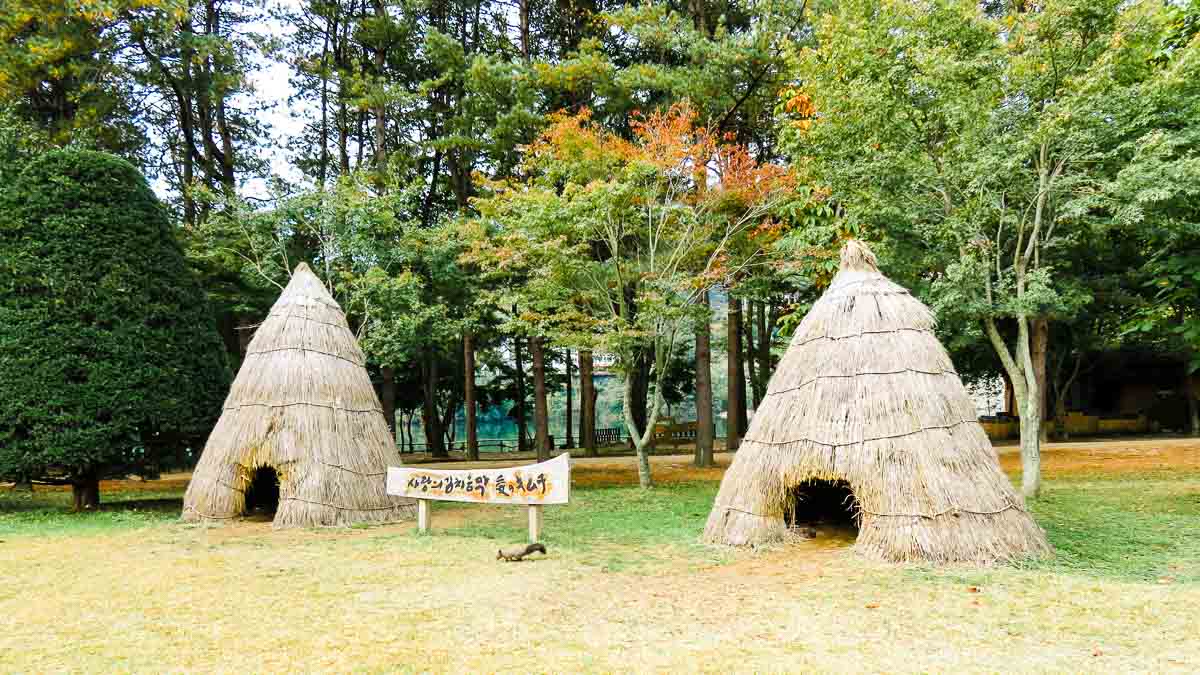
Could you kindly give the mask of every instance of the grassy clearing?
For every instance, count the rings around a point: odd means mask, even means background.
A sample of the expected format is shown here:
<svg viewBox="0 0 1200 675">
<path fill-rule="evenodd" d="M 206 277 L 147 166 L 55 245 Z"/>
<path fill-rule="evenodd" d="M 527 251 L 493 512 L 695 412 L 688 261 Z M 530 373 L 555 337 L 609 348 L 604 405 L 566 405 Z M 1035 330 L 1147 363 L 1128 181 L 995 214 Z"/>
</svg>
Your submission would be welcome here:
<svg viewBox="0 0 1200 675">
<path fill-rule="evenodd" d="M 1099 476 L 1052 481 L 1033 507 L 1037 519 L 1046 530 L 1056 550 L 1056 558 L 1041 565 L 1046 570 L 1092 576 L 1151 582 L 1166 581 L 1200 583 L 1200 474 L 1172 475 L 1156 472 L 1151 474 L 1110 478 Z"/>
<path fill-rule="evenodd" d="M 696 670 L 1151 671 L 1185 670 L 1200 659 L 1200 622 L 1191 608 L 1200 602 L 1200 471 L 1154 471 L 1111 476 L 1093 473 L 1051 478 L 1034 509 L 1059 553 L 1054 559 L 1022 567 L 983 570 L 880 566 L 813 542 L 755 552 L 716 549 L 696 543 L 718 485 L 714 480 L 680 481 L 645 492 L 633 487 L 577 487 L 570 505 L 546 509 L 547 558 L 519 564 L 496 563 L 494 549 L 525 540 L 525 511 L 518 508 L 436 504 L 432 536 L 418 536 L 410 525 L 275 532 L 264 522 L 212 528 L 176 522 L 182 490 L 107 493 L 105 510 L 94 514 L 68 514 L 69 493 L 0 493 L 0 648 L 7 670 L 158 671 L 165 670 L 544 671 Z"/>
<path fill-rule="evenodd" d="M 0 538 L 31 536 L 83 536 L 165 524 L 178 520 L 182 504 L 182 488 L 150 489 L 143 491 L 109 493 L 103 494 L 101 510 L 93 513 L 76 514 L 70 513 L 72 500 L 70 491 L 39 488 L 32 492 L 0 488 Z"/>
<path fill-rule="evenodd" d="M 1057 551 L 1054 559 L 1027 565 L 1027 569 L 1134 581 L 1200 583 L 1200 474 L 1157 471 L 1113 476 L 1098 474 L 1050 480 L 1033 510 Z M 698 539 L 719 484 L 711 480 L 664 484 L 648 492 L 632 486 L 576 488 L 570 506 L 546 508 L 546 543 L 588 555 L 587 561 L 608 571 L 645 570 L 661 563 L 672 567 L 720 564 L 737 556 L 726 550 L 702 545 Z M 70 492 L 43 490 L 31 493 L 0 489 L 0 538 L 97 535 L 131 529 L 177 524 L 183 489 L 125 491 L 106 494 L 103 508 L 98 513 L 70 514 Z M 519 508 L 435 503 L 435 536 L 456 538 L 496 548 L 522 541 L 526 532 L 526 512 Z M 412 537 L 411 528 L 366 528 L 384 530 L 377 536 L 386 540 Z"/>
</svg>

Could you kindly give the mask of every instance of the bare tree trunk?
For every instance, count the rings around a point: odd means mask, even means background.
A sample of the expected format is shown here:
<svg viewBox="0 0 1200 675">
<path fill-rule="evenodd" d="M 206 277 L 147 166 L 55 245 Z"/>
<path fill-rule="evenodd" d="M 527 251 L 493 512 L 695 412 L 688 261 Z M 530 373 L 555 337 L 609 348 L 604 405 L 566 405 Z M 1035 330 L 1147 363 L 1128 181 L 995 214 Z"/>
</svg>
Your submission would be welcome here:
<svg viewBox="0 0 1200 675">
<path fill-rule="evenodd" d="M 1036 383 L 1034 383 L 1027 394 L 1023 413 L 1020 419 L 1021 433 L 1022 477 L 1022 493 L 1027 498 L 1036 498 L 1040 490 L 1040 469 L 1041 413 L 1042 401 Z"/>
<path fill-rule="evenodd" d="M 1040 490 L 1040 458 L 1041 428 L 1043 400 L 1032 354 L 1029 320 L 1024 317 L 1018 317 L 1018 354 L 1025 381 L 1025 392 L 1023 409 L 1020 421 L 1022 468 L 1022 493 L 1027 498 L 1036 498 Z"/>
<path fill-rule="evenodd" d="M 1047 356 L 1049 335 L 1048 320 L 1040 318 L 1029 320 L 1030 328 L 1030 347 L 1034 373 L 1037 380 L 1039 393 L 1039 419 L 1044 422 L 1047 418 L 1048 387 L 1047 378 Z M 1049 434 L 1045 424 L 1039 424 L 1039 437 L 1042 442 L 1047 442 Z"/>
<path fill-rule="evenodd" d="M 320 96 L 320 125 L 318 134 L 320 146 L 318 165 L 318 189 L 324 191 L 326 186 L 330 161 L 329 150 L 329 128 L 328 124 L 329 112 L 329 63 L 331 35 L 330 31 L 331 25 L 327 20 L 323 32 L 323 41 L 321 53 Z"/>
<path fill-rule="evenodd" d="M 771 352 L 772 335 L 774 328 L 774 320 L 768 321 L 770 302 L 759 302 L 758 307 L 756 330 L 758 337 L 756 344 L 756 357 L 758 361 L 757 373 L 758 377 L 755 383 L 755 392 L 754 396 L 757 408 L 765 396 L 772 373 Z"/>
<path fill-rule="evenodd" d="M 75 478 L 72 483 L 73 509 L 77 512 L 97 509 L 100 504 L 98 471 L 90 471 Z"/>
<path fill-rule="evenodd" d="M 989 318 L 984 320 L 985 331 L 1008 375 L 1019 414 L 1021 455 L 1022 461 L 1022 492 L 1025 497 L 1031 499 L 1036 497 L 1040 489 L 1040 421 L 1041 401 L 1036 379 L 1033 372 L 1028 323 L 1026 317 L 1017 317 L 1018 337 L 1014 358 L 999 332 L 994 320 Z"/>
<path fill-rule="evenodd" d="M 747 372 L 749 385 L 749 392 L 753 398 L 747 397 L 747 411 L 759 402 L 757 384 L 758 378 L 756 352 L 756 338 L 755 323 L 758 303 L 748 299 L 743 317 L 742 329 L 744 349 L 743 364 Z"/>
<path fill-rule="evenodd" d="M 530 0 L 518 0 L 519 38 L 519 44 L 523 61 L 529 62 L 531 53 L 529 42 L 530 42 Z"/>
<path fill-rule="evenodd" d="M 695 401 L 697 413 L 697 426 L 694 462 L 697 467 L 710 467 L 713 463 L 714 426 L 713 421 L 713 398 L 711 364 L 710 320 L 708 291 L 704 289 L 699 300 L 706 310 L 702 319 L 698 321 L 695 330 L 696 388 Z"/>
<path fill-rule="evenodd" d="M 565 349 L 566 390 L 565 443 L 564 448 L 569 449 L 574 448 L 573 428 L 573 394 L 572 371 L 572 354 L 570 349 Z"/>
<path fill-rule="evenodd" d="M 444 458 L 449 457 L 443 439 L 441 420 L 437 410 L 436 397 L 438 377 L 438 365 L 436 356 L 427 356 L 423 365 L 423 423 L 428 451 L 434 457 Z"/>
<path fill-rule="evenodd" d="M 374 167 L 376 174 L 377 184 L 382 187 L 385 183 L 385 175 L 387 159 L 386 134 L 386 108 L 384 102 L 384 92 L 380 91 L 375 94 L 377 102 L 372 109 L 374 120 Z M 385 45 L 377 45 L 373 59 L 377 86 L 383 87 L 385 62 L 387 50 Z M 388 17 L 383 0 L 373 0 L 376 20 L 383 21 Z"/>
<path fill-rule="evenodd" d="M 550 456 L 550 445 L 548 429 L 548 412 L 545 370 L 544 346 L 543 339 L 537 336 L 529 338 L 534 371 L 535 405 L 535 445 L 538 461 L 547 461 Z"/>
<path fill-rule="evenodd" d="M 738 438 L 744 438 L 750 425 L 750 409 L 749 402 L 746 397 L 746 355 L 750 352 L 746 346 L 746 332 L 740 319 L 744 318 L 745 310 L 739 300 L 738 307 L 739 319 L 737 327 L 738 335 Z"/>
<path fill-rule="evenodd" d="M 381 370 L 382 375 L 381 396 L 381 403 L 385 420 L 392 434 L 393 443 L 395 443 L 396 421 L 395 396 L 396 391 L 395 384 L 394 369 L 390 367 L 383 367 Z"/>
<path fill-rule="evenodd" d="M 581 350 L 579 354 L 580 362 L 581 399 L 580 414 L 580 431 L 581 443 L 585 451 L 585 456 L 595 457 L 597 453 L 595 438 L 595 393 L 593 371 L 593 353 L 589 350 Z"/>
<path fill-rule="evenodd" d="M 526 399 L 524 369 L 522 347 L 522 340 L 519 336 L 513 338 L 514 346 L 516 390 L 517 399 L 515 407 L 518 432 L 518 452 L 524 452 L 527 448 L 527 427 L 525 409 Z"/>
<path fill-rule="evenodd" d="M 1193 377 L 1190 371 L 1190 363 L 1185 360 L 1184 365 L 1181 389 L 1187 405 L 1189 424 L 1189 431 L 1191 436 L 1200 437 L 1200 405 L 1198 405 Z"/>
<path fill-rule="evenodd" d="M 467 458 L 472 461 L 477 461 L 479 457 L 478 437 L 477 432 L 475 378 L 475 360 L 474 337 L 470 332 L 464 334 L 464 395 L 465 419 L 467 438 Z"/>
<path fill-rule="evenodd" d="M 630 378 L 633 384 L 633 396 L 631 413 L 639 429 L 644 429 L 646 424 L 651 371 L 652 365 L 649 358 L 644 354 L 639 354 L 634 363 L 634 367 Z M 629 447 L 635 448 L 635 440 L 631 435 Z"/>
<path fill-rule="evenodd" d="M 445 407 L 442 412 L 440 426 L 446 445 L 447 452 L 453 449 L 456 438 L 456 427 L 455 423 L 459 404 L 457 393 L 452 393 Z"/>
<path fill-rule="evenodd" d="M 397 424 L 398 442 L 399 449 L 401 453 L 405 452 L 408 444 L 406 429 L 408 423 L 409 417 L 406 411 L 399 411 L 398 414 Z"/>
<path fill-rule="evenodd" d="M 739 385 L 742 381 L 740 334 L 741 313 L 739 300 L 728 295 L 727 306 L 728 310 L 727 321 L 727 394 L 726 417 L 726 450 L 735 450 L 740 446 L 742 422 L 740 422 L 746 408 L 741 404 L 742 396 Z"/>
<path fill-rule="evenodd" d="M 663 376 L 661 372 L 657 377 L 657 384 L 655 388 L 654 400 L 645 421 L 644 426 L 639 427 L 633 414 L 635 404 L 634 400 L 635 386 L 632 378 L 627 376 L 625 380 L 624 395 L 625 422 L 636 452 L 638 465 L 639 483 L 640 487 L 647 488 L 653 487 L 649 457 L 649 448 L 652 443 L 654 429 L 661 407 L 662 398 L 660 394 Z"/>
<path fill-rule="evenodd" d="M 704 0 L 689 0 L 688 5 L 692 15 L 694 28 L 702 35 L 708 36 L 708 30 L 706 25 L 705 8 Z"/>
</svg>

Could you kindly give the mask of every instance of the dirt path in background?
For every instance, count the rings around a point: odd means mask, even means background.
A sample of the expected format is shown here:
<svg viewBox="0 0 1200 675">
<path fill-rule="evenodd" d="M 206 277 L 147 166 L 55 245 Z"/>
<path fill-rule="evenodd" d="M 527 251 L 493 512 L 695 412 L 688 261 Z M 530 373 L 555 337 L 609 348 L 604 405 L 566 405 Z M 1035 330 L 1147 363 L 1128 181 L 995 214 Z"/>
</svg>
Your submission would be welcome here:
<svg viewBox="0 0 1200 675">
<path fill-rule="evenodd" d="M 1200 439 L 1171 437 L 1155 438 L 1101 439 L 1062 443 L 1050 443 L 1043 446 L 1042 467 L 1045 476 L 1050 478 L 1083 474 L 1115 474 L 1165 470 L 1200 470 Z M 638 481 L 634 456 L 615 457 L 575 458 L 572 462 L 573 484 L 581 486 L 633 485 Z M 732 454 L 718 453 L 715 457 L 717 466 L 707 469 L 697 469 L 691 465 L 692 455 L 685 453 L 651 457 L 655 481 L 663 483 L 699 480 L 720 480 L 732 459 Z M 125 492 L 159 492 L 185 489 L 190 477 L 188 473 L 165 474 L 158 480 L 149 481 L 131 480 L 103 481 L 101 493 Z M 427 461 L 417 461 L 422 466 L 459 469 L 496 468 L 526 464 L 536 460 L 531 457 L 507 456 L 502 460 L 471 462 L 459 461 L 436 463 Z M 1019 447 L 1013 443 L 997 446 L 1002 467 L 1010 474 L 1020 469 Z M 65 487 L 37 486 L 38 490 L 69 490 Z"/>
<path fill-rule="evenodd" d="M 1080 474 L 1115 474 L 1167 469 L 1200 470 L 1200 438 L 1162 438 L 1100 439 L 1042 445 L 1042 468 L 1045 476 L 1052 477 Z M 615 457 L 575 458 L 572 462 L 572 478 L 575 485 L 628 485 L 637 481 L 635 457 L 630 456 Z M 651 458 L 654 478 L 656 482 L 674 482 L 692 480 L 719 480 L 732 460 L 733 454 L 719 452 L 715 457 L 717 466 L 709 469 L 697 469 L 691 465 L 692 454 L 657 455 Z M 1003 469 L 1014 474 L 1020 469 L 1019 447 L 1015 444 L 1005 444 L 996 447 Z M 503 461 L 453 462 L 428 465 L 448 468 L 504 467 L 528 463 L 531 459 L 513 459 Z"/>
</svg>

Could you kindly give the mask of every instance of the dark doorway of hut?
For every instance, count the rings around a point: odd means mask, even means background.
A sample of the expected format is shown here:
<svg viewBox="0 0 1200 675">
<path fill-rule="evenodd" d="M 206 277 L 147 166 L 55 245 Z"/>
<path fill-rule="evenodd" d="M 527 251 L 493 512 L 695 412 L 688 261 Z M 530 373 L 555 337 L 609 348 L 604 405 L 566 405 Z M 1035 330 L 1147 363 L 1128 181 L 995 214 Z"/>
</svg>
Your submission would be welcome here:
<svg viewBox="0 0 1200 675">
<path fill-rule="evenodd" d="M 278 475 L 273 467 L 261 466 L 255 469 L 249 486 L 245 494 L 245 500 L 244 515 L 253 520 L 272 520 L 278 508 L 280 492 Z"/>
<path fill-rule="evenodd" d="M 812 539 L 827 546 L 841 546 L 853 544 L 858 535 L 859 523 L 859 508 L 849 484 L 844 481 L 811 480 L 793 487 L 791 491 L 785 521 L 791 532 L 804 539 Z"/>
</svg>

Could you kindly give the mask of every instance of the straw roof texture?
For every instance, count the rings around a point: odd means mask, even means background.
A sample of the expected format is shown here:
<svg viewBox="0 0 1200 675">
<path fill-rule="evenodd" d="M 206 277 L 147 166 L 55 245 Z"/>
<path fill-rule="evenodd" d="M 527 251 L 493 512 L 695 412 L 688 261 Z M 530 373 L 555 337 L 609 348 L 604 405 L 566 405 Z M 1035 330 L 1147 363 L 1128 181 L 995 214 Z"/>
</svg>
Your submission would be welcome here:
<svg viewBox="0 0 1200 675">
<path fill-rule="evenodd" d="M 794 489 L 812 481 L 847 482 L 858 504 L 859 530 L 855 550 L 869 557 L 896 562 L 966 563 L 987 564 L 1050 553 L 1045 535 L 1025 509 L 1024 503 L 1000 468 L 995 451 L 978 422 L 975 406 L 934 332 L 935 318 L 927 307 L 878 271 L 874 254 L 861 242 L 849 241 L 841 252 L 841 268 L 827 291 L 803 319 L 773 377 L 719 491 L 704 534 L 705 541 L 742 546 L 788 537 L 785 514 L 794 507 Z"/>
<path fill-rule="evenodd" d="M 273 467 L 280 481 L 280 494 L 274 527 L 314 526 L 403 520 L 415 518 L 415 502 L 385 494 L 386 467 L 402 463 L 368 374 L 363 355 L 340 307 L 307 265 L 301 264 L 248 346 L 247 354 L 224 404 L 224 410 L 207 443 L 185 495 L 183 518 L 190 521 L 227 520 L 243 515 L 246 492 L 258 467 Z"/>
</svg>

